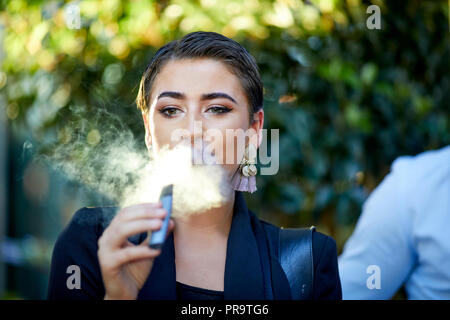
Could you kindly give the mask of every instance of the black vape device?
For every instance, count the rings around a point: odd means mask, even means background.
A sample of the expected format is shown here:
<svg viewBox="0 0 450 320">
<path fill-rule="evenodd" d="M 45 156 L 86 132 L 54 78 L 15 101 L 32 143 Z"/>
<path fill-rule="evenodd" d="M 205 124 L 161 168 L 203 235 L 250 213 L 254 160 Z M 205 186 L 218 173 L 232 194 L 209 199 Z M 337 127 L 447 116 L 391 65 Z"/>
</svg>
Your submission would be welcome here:
<svg viewBox="0 0 450 320">
<path fill-rule="evenodd" d="M 149 246 L 154 249 L 160 249 L 162 246 L 165 240 L 170 219 L 172 210 L 173 190 L 173 185 L 172 184 L 165 186 L 162 190 L 160 194 L 159 200 L 162 204 L 163 208 L 167 211 L 167 215 L 165 216 L 161 229 L 151 232 L 151 236 Z"/>
</svg>

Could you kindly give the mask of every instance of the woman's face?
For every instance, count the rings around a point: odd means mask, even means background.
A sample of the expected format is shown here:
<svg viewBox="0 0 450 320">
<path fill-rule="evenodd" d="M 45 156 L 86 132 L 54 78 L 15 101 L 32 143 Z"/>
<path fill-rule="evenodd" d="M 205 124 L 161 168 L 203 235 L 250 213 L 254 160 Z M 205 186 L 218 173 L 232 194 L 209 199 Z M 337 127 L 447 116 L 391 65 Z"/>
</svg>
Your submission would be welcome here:
<svg viewBox="0 0 450 320">
<path fill-rule="evenodd" d="M 210 143 L 218 161 L 232 174 L 237 168 L 240 160 L 238 156 L 243 154 L 242 142 L 238 148 L 237 138 L 227 138 L 227 134 L 250 130 L 250 142 L 259 147 L 258 135 L 251 132 L 259 133 L 263 126 L 264 115 L 262 110 L 258 111 L 254 116 L 255 121 L 250 124 L 248 100 L 238 78 L 228 70 L 222 62 L 207 58 L 195 59 L 172 60 L 167 62 L 160 71 L 153 84 L 149 103 L 150 107 L 147 113 L 143 113 L 144 122 L 146 130 L 146 143 L 148 148 L 152 147 L 156 154 L 165 146 L 172 148 L 179 142 L 180 132 L 193 146 L 195 139 L 202 138 L 206 144 Z M 231 164 L 229 159 L 235 159 Z"/>
</svg>

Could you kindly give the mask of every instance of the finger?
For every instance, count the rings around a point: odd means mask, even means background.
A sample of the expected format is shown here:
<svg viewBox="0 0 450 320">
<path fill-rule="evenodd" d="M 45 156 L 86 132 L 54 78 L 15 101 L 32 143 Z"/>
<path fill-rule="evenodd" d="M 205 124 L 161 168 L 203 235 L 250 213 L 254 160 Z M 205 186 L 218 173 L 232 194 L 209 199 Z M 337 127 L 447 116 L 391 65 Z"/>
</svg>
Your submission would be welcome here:
<svg viewBox="0 0 450 320">
<path fill-rule="evenodd" d="M 125 213 L 120 217 L 118 222 L 121 223 L 126 222 L 124 221 L 129 221 L 141 219 L 159 218 L 161 219 L 165 217 L 167 213 L 167 212 L 164 208 L 160 207 L 155 207 L 151 208 L 147 208 L 146 210 L 141 210 L 129 211 Z"/>
<path fill-rule="evenodd" d="M 104 239 L 105 245 L 108 246 L 113 242 L 110 238 L 116 238 L 118 231 L 125 222 L 130 221 L 142 219 L 147 219 L 156 218 L 163 219 L 167 213 L 167 211 L 161 207 L 160 208 L 161 202 L 154 204 L 150 204 L 150 206 L 147 206 L 147 211 L 139 209 L 132 211 L 127 211 L 123 213 L 120 213 L 120 216 L 116 216 L 105 231 L 103 237 L 108 239 Z M 131 208 L 130 206 L 126 208 Z"/>
<path fill-rule="evenodd" d="M 162 208 L 162 203 L 160 202 L 151 202 L 147 203 L 142 203 L 134 204 L 130 206 L 122 208 L 117 215 L 118 220 L 119 219 L 125 219 L 129 216 L 133 217 L 135 215 L 144 215 L 144 217 L 147 212 L 153 212 L 155 208 L 156 209 L 158 208 Z"/>
<path fill-rule="evenodd" d="M 172 218 L 169 220 L 168 233 L 172 231 L 173 231 L 173 230 L 175 227 L 175 223 L 173 219 Z"/>
<path fill-rule="evenodd" d="M 130 247 L 135 246 L 135 244 L 128 240 L 126 240 L 125 245 L 124 243 L 123 247 Z"/>
<path fill-rule="evenodd" d="M 143 219 L 130 221 L 125 222 L 113 230 L 115 234 L 111 235 L 111 246 L 116 248 L 118 247 L 122 247 L 129 237 L 143 232 L 154 231 L 159 230 L 162 225 L 162 219 Z"/>
<path fill-rule="evenodd" d="M 145 246 L 149 246 L 149 244 L 151 236 L 151 232 L 148 232 L 146 238 L 138 245 Z"/>
<path fill-rule="evenodd" d="M 170 219 L 169 222 L 169 224 L 165 239 L 167 239 L 167 238 L 174 229 L 175 228 L 175 224 L 173 219 Z"/>
<path fill-rule="evenodd" d="M 121 249 L 116 251 L 112 257 L 115 265 L 112 267 L 118 267 L 124 264 L 128 263 L 132 261 L 144 259 L 151 259 L 157 257 L 161 253 L 161 249 L 153 249 L 147 246 L 132 246 L 134 247 L 129 247 Z"/>
<path fill-rule="evenodd" d="M 173 231 L 175 224 L 173 219 L 170 219 L 169 222 L 169 224 L 165 239 L 166 240 L 168 236 L 169 236 L 171 231 Z M 145 246 L 149 246 L 149 244 L 151 237 L 151 233 L 149 232 L 146 237 L 139 245 Z"/>
</svg>

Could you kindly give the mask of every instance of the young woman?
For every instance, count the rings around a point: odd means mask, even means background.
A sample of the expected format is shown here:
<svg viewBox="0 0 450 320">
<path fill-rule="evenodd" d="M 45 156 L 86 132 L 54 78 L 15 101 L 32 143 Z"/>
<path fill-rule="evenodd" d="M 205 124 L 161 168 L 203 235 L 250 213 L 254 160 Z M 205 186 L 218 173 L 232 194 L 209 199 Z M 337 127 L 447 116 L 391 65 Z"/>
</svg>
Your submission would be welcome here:
<svg viewBox="0 0 450 320">
<path fill-rule="evenodd" d="M 254 191 L 252 173 L 241 173 L 240 163 L 228 164 L 222 166 L 231 175 L 237 172 L 248 181 L 244 188 L 236 187 L 230 200 L 218 207 L 181 219 L 171 219 L 168 235 L 162 249 L 151 249 L 144 240 L 147 231 L 159 229 L 166 214 L 160 203 L 144 203 L 122 208 L 116 214 L 112 208 L 84 208 L 78 211 L 57 240 L 53 251 L 48 299 L 293 299 L 294 295 L 285 269 L 279 261 L 277 244 L 280 228 L 261 220 L 247 208 L 241 191 Z M 226 130 L 254 129 L 253 147 L 259 147 L 260 133 L 264 123 L 263 100 L 263 89 L 258 69 L 254 59 L 240 44 L 222 35 L 211 32 L 193 32 L 160 48 L 143 74 L 136 105 L 141 109 L 146 132 L 145 141 L 150 151 L 156 154 L 165 146 L 173 147 L 172 134 L 174 130 L 181 129 L 188 133 L 189 139 L 196 140 L 194 123 L 200 121 L 203 130 L 214 129 L 225 134 Z M 336 245 L 333 239 L 319 232 L 312 232 L 313 277 L 311 294 L 307 299 L 341 299 L 341 287 L 338 273 Z M 78 287 L 68 286 L 68 266 L 78 266 L 81 279 Z M 215 146 L 218 155 L 221 147 L 226 152 L 237 152 L 232 145 Z M 112 216 L 111 222 L 105 223 Z"/>
</svg>

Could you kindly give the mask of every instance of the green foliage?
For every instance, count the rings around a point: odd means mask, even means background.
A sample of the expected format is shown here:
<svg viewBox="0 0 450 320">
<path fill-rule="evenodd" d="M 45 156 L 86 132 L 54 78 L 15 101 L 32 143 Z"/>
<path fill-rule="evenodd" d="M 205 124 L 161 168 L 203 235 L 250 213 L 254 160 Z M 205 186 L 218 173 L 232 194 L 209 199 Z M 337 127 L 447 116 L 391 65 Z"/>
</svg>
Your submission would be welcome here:
<svg viewBox="0 0 450 320">
<path fill-rule="evenodd" d="M 20 1 L 2 2 L 0 20 L 3 48 L 0 77 L 0 100 L 14 130 L 30 132 L 42 145 L 69 143 L 79 133 L 85 133 L 89 143 L 98 143 L 102 133 L 95 115 L 98 108 L 115 115 L 143 141 L 143 126 L 134 102 L 141 74 L 157 48 L 167 42 L 195 30 L 217 31 L 240 41 L 255 57 L 260 67 L 265 89 L 265 128 L 280 128 L 280 171 L 276 176 L 258 176 L 258 192 L 248 198 L 254 211 L 280 224 L 300 225 L 317 224 L 339 239 L 347 235 L 338 231 L 355 222 L 360 212 L 360 206 L 367 195 L 386 174 L 392 161 L 399 156 L 441 147 L 449 143 L 449 61 L 448 6 L 446 1 L 374 1 L 381 9 L 381 30 L 368 30 L 365 23 L 368 2 L 332 0 L 326 1 L 223 1 L 213 0 L 191 1 L 86 1 L 79 1 L 83 26 L 78 30 L 71 30 L 65 25 L 63 1 Z"/>
</svg>

